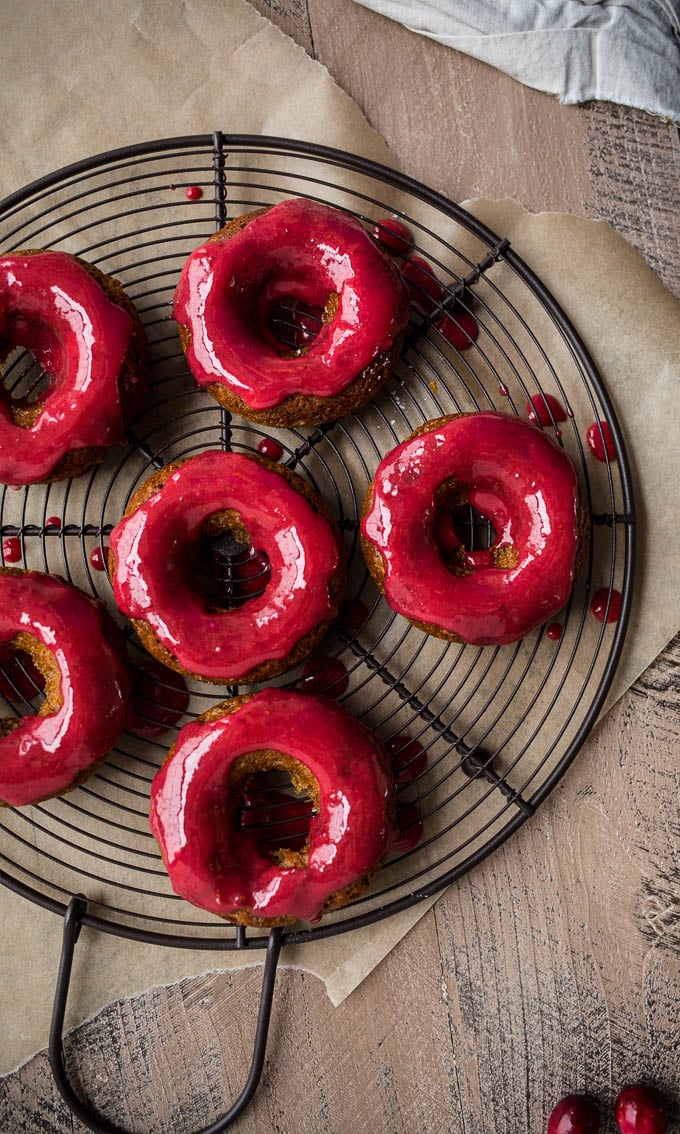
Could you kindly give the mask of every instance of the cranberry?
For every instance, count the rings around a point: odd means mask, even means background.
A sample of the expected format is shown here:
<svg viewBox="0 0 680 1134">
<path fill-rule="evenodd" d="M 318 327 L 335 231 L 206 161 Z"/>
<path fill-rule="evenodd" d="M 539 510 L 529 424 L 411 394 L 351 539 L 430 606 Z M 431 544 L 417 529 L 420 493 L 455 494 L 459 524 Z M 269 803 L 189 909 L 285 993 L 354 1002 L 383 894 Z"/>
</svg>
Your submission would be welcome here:
<svg viewBox="0 0 680 1134">
<path fill-rule="evenodd" d="M 616 452 L 613 438 L 610 427 L 606 421 L 594 422 L 588 427 L 586 433 L 586 439 L 588 446 L 595 457 L 599 460 L 604 462 L 607 459 L 612 460 L 616 460 Z"/>
<path fill-rule="evenodd" d="M 20 561 L 22 557 L 22 548 L 20 539 L 17 537 L 7 537 L 2 542 L 2 552 L 4 561 L 8 563 L 15 563 Z"/>
<path fill-rule="evenodd" d="M 433 312 L 443 298 L 443 288 L 429 264 L 424 260 L 418 257 L 412 257 L 403 264 L 402 273 L 411 301 L 427 313 Z"/>
<path fill-rule="evenodd" d="M 554 422 L 561 422 L 566 420 L 567 414 L 560 402 L 550 394 L 539 393 L 532 396 L 531 400 L 526 405 L 526 411 L 530 420 L 535 423 L 539 421 L 542 426 L 549 426 Z"/>
<path fill-rule="evenodd" d="M 92 551 L 89 558 L 90 563 L 94 570 L 101 571 L 105 571 L 109 547 L 104 547 L 103 552 L 101 547 L 97 546 Z"/>
<path fill-rule="evenodd" d="M 263 437 L 258 444 L 258 452 L 263 456 L 274 461 L 278 461 L 283 454 L 283 448 L 278 441 L 273 438 L 267 437 Z"/>
<path fill-rule="evenodd" d="M 191 185 L 186 188 L 185 193 L 187 200 L 192 201 L 199 201 L 203 196 L 203 191 L 201 187 L 197 185 Z"/>
<path fill-rule="evenodd" d="M 592 597 L 590 604 L 590 608 L 593 615 L 601 622 L 613 623 L 617 621 L 620 615 L 622 597 L 619 591 L 615 590 L 609 591 L 606 587 L 597 591 Z M 609 610 L 606 609 L 609 600 Z"/>
<path fill-rule="evenodd" d="M 574 1094 L 565 1097 L 559 1101 L 549 1116 L 547 1128 L 547 1134 L 597 1134 L 600 1128 L 599 1112 L 595 1104 L 584 1095 Z"/>
<path fill-rule="evenodd" d="M 436 326 L 440 332 L 454 348 L 460 351 L 470 348 L 477 339 L 479 334 L 479 326 L 477 321 L 471 313 L 456 307 L 451 315 L 447 314 L 437 321 Z"/>
<path fill-rule="evenodd" d="M 161 735 L 178 722 L 187 709 L 189 698 L 188 690 L 182 675 L 153 660 L 149 660 L 142 663 L 132 671 L 133 685 L 132 697 L 127 724 L 128 730 L 138 736 L 152 739 Z"/>
<path fill-rule="evenodd" d="M 559 640 L 561 638 L 563 631 L 562 625 L 558 623 L 553 623 L 548 625 L 545 632 L 548 639 L 555 641 Z"/>
<path fill-rule="evenodd" d="M 665 1134 L 668 1129 L 668 1119 L 655 1093 L 646 1086 L 638 1084 L 626 1087 L 619 1093 L 615 1103 L 615 1115 L 617 1124 L 622 1134 Z"/>
<path fill-rule="evenodd" d="M 321 656 L 317 656 L 307 661 L 303 669 L 303 674 L 301 685 L 304 690 L 314 693 L 322 693 L 331 696 L 340 696 L 347 689 L 349 682 L 349 677 L 343 663 L 338 659 Z"/>
<path fill-rule="evenodd" d="M 400 221 L 394 218 L 381 218 L 375 225 L 372 231 L 375 239 L 385 247 L 398 254 L 407 255 L 413 247 L 413 238 L 409 229 Z"/>
</svg>

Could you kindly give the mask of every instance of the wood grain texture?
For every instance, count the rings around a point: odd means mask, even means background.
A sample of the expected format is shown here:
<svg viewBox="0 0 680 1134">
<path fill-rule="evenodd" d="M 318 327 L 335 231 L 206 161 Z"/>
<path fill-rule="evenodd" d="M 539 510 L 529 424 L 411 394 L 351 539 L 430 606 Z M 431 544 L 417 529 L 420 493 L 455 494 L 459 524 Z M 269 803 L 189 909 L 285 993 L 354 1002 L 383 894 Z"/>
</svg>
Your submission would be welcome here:
<svg viewBox="0 0 680 1134">
<path fill-rule="evenodd" d="M 299 971 L 279 974 L 265 1077 L 255 1100 L 236 1127 L 242 1134 L 540 1134 L 555 1101 L 564 1093 L 585 1088 L 603 1104 L 603 1134 L 614 1134 L 610 1105 L 623 1083 L 645 1078 L 665 1091 L 678 1132 L 680 1062 L 680 637 L 668 647 L 596 729 L 558 789 L 513 839 L 450 890 L 339 1009 L 331 1009 L 320 981 Z M 344 0 L 256 0 L 255 6 L 321 60 L 386 138 L 408 172 L 456 198 L 513 196 L 526 206 L 606 218 L 636 246 L 672 289 L 680 294 L 680 250 L 676 208 L 680 186 L 680 149 L 675 129 L 642 113 L 602 104 L 571 108 Z M 185 1134 L 216 1118 L 239 1092 L 247 1074 L 261 979 L 260 970 L 205 976 L 110 1005 L 66 1042 L 72 1074 L 103 1115 L 141 1134 Z M 44 1053 L 0 1083 L 0 1131 L 44 1134 L 82 1131 L 58 1100 Z"/>
</svg>

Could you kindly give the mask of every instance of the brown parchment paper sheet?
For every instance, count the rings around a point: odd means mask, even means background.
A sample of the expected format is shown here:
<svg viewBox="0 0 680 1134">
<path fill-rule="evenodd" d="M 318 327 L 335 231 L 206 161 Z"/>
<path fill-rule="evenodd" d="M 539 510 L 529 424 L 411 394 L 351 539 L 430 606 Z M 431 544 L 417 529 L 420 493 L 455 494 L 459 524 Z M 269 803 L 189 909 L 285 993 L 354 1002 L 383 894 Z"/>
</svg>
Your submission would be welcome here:
<svg viewBox="0 0 680 1134">
<path fill-rule="evenodd" d="M 393 164 L 395 160 L 358 110 L 321 67 L 241 0 L 160 0 L 99 2 L 33 0 L 31 5 L 12 5 L 5 15 L 4 82 L 0 94 L 1 194 L 66 163 L 111 147 L 163 136 L 222 131 L 278 134 L 335 145 Z M 678 474 L 674 404 L 680 369 L 680 309 L 643 262 L 608 226 L 565 216 L 530 216 L 511 202 L 476 202 L 467 205 L 493 229 L 504 234 L 548 284 L 576 323 L 603 374 L 634 453 L 637 495 L 642 521 L 639 593 L 627 648 L 610 701 L 621 694 L 677 630 L 679 598 L 673 584 L 678 538 L 671 519 Z M 1 999 L 0 1073 L 8 1071 L 45 1044 L 60 946 L 61 920 L 2 889 L 0 893 L 0 982 L 12 992 Z M 86 931 L 79 942 L 68 1024 L 75 1024 L 112 999 L 211 969 L 261 964 L 261 956 L 205 953 L 148 946 Z M 340 1003 L 424 913 L 430 902 L 365 929 L 287 951 L 283 963 L 311 970 L 324 980 L 332 1003 Z M 97 45 L 81 34 L 84 24 L 96 30 Z M 422 664 L 441 647 L 434 645 L 423 654 Z"/>
</svg>

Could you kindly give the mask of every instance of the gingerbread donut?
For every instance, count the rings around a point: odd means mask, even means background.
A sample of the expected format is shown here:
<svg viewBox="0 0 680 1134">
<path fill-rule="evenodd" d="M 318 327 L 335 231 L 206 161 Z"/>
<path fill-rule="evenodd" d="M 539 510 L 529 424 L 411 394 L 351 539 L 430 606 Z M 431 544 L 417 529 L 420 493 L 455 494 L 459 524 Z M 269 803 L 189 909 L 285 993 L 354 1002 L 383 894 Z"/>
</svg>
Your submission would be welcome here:
<svg viewBox="0 0 680 1134">
<path fill-rule="evenodd" d="M 397 356 L 409 315 L 408 295 L 399 272 L 354 218 L 330 206 L 295 198 L 233 220 L 188 258 L 181 275 L 173 305 L 189 366 L 196 380 L 229 410 L 257 422 L 279 426 L 316 424 L 348 414 L 375 394 L 387 378 Z M 318 335 L 303 334 L 298 350 L 282 344 L 272 330 L 276 315 L 286 303 L 319 311 Z"/>
<path fill-rule="evenodd" d="M 29 350 L 51 381 L 34 402 L 23 398 L 13 402 L 3 388 L 0 397 L 0 482 L 14 486 L 57 480 L 80 474 L 104 458 L 107 448 L 119 440 L 136 406 L 144 371 L 146 346 L 143 329 L 134 308 L 118 282 L 87 263 L 63 252 L 31 250 L 0 256 L 0 362 L 5 360 L 15 345 Z"/>
<path fill-rule="evenodd" d="M 0 719 L 0 804 L 18 806 L 34 803 L 69 790 L 84 780 L 107 754 L 124 728 L 129 690 L 128 673 L 122 657 L 122 643 L 102 604 L 54 576 L 10 568 L 0 568 L 0 642 L 4 652 L 8 649 L 25 652 L 45 682 L 45 698 L 36 715 L 12 716 Z"/>
<path fill-rule="evenodd" d="M 455 415 L 427 422 L 382 460 L 367 494 L 362 517 L 362 546 L 368 567 L 391 607 L 428 633 L 441 638 L 478 645 L 513 643 L 553 616 L 566 603 L 587 544 L 588 529 L 576 473 L 571 458 L 540 429 L 516 417 L 494 412 Z M 467 551 L 454 528 L 454 508 L 468 502 L 490 521 L 496 538 L 487 550 Z"/>
<path fill-rule="evenodd" d="M 345 558 L 339 531 L 320 498 L 302 478 L 263 458 L 219 451 L 208 451 L 187 460 L 173 463 L 151 477 L 132 497 L 124 517 L 111 532 L 110 560 L 114 594 L 121 611 L 131 618 L 145 648 L 166 665 L 196 679 L 220 684 L 264 680 L 297 664 L 324 635 L 337 615 L 345 580 Z M 230 608 L 218 595 L 208 598 L 195 582 L 197 563 L 204 540 L 225 535 L 244 548 L 252 547 L 263 565 L 263 591 Z"/>
<path fill-rule="evenodd" d="M 278 925 L 297 920 L 310 920 L 359 896 L 386 854 L 393 836 L 393 782 L 385 752 L 377 738 L 333 701 L 296 692 L 268 688 L 256 694 L 227 700 L 183 728 L 151 787 L 150 827 L 158 843 L 175 892 L 189 901 L 228 920 L 245 924 Z M 282 849 L 266 854 L 251 830 L 240 822 L 239 799 L 253 774 L 274 769 L 288 773 L 295 792 L 309 795 L 315 811 L 303 850 Z"/>
</svg>

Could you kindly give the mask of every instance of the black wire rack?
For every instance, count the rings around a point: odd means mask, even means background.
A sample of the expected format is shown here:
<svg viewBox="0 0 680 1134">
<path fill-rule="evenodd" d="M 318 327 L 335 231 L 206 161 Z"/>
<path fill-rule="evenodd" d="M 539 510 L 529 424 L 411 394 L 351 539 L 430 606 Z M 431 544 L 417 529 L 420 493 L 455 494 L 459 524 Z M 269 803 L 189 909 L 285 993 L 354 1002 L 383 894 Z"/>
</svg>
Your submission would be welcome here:
<svg viewBox="0 0 680 1134">
<path fill-rule="evenodd" d="M 91 563 L 139 483 L 167 462 L 215 446 L 253 453 L 264 436 L 274 436 L 283 448 L 282 463 L 308 478 L 328 501 L 345 533 L 351 567 L 349 595 L 363 604 L 366 620 L 356 629 L 356 615 L 338 623 L 318 654 L 343 662 L 350 685 L 337 699 L 389 741 L 402 735 L 418 741 L 427 754 L 427 767 L 400 792 L 404 803 L 417 806 L 424 836 L 414 849 L 395 858 L 366 897 L 320 924 L 284 935 L 295 942 L 354 928 L 428 897 L 477 863 L 532 814 L 567 768 L 601 708 L 620 654 L 631 594 L 633 505 L 624 445 L 609 399 L 582 342 L 545 289 L 505 242 L 462 209 L 406 177 L 359 158 L 303 143 L 218 135 L 151 142 L 79 162 L 8 197 L 0 207 L 1 248 L 56 247 L 79 254 L 121 280 L 140 312 L 150 343 L 152 387 L 123 447 L 112 452 L 101 467 L 70 483 L 0 491 L 2 537 L 19 537 L 24 566 L 61 575 L 99 596 L 116 613 L 108 577 Z M 192 384 L 171 315 L 173 289 L 186 255 L 226 219 L 292 195 L 339 204 L 371 227 L 386 216 L 398 216 L 415 234 L 415 253 L 428 260 L 445 286 L 443 306 L 472 310 L 480 327 L 479 339 L 465 351 L 455 351 L 436 328 L 441 308 L 425 319 L 416 308 L 407 347 L 384 393 L 356 415 L 312 430 L 269 431 L 230 417 Z M 538 631 L 518 646 L 480 649 L 436 642 L 390 613 L 368 579 L 358 546 L 357 522 L 364 493 L 380 458 L 427 418 L 488 407 L 526 416 L 526 403 L 537 393 L 555 394 L 569 412 L 560 437 L 576 461 L 595 526 L 588 562 L 563 619 L 565 629 L 557 644 Z M 195 684 L 187 710 L 157 741 L 125 734 L 100 772 L 76 792 L 31 808 L 0 812 L 0 861 L 6 883 L 62 914 L 72 892 L 91 892 L 89 923 L 130 936 L 198 947 L 201 940 L 227 948 L 266 944 L 263 933 L 237 931 L 198 913 L 172 894 L 147 824 L 148 786 L 181 724 L 223 698 L 228 691 Z M 589 594 L 602 586 L 622 591 L 623 611 L 616 626 L 596 623 L 588 611 Z M 616 442 L 617 461 L 593 462 L 584 443 L 585 428 L 600 419 L 608 422 Z M 17 397 L 41 376 L 21 352 L 7 366 L 4 385 Z M 23 683 L 12 700 L 34 709 Z M 144 653 L 130 636 L 130 660 L 141 663 Z M 202 188 L 201 201 L 186 200 L 188 185 Z M 299 686 L 299 670 L 277 684 Z M 335 667 L 329 667 L 328 693 L 333 696 Z M 573 687 L 565 679 L 579 669 L 583 675 Z"/>
<path fill-rule="evenodd" d="M 133 492 L 156 468 L 211 447 L 252 454 L 265 436 L 279 441 L 283 464 L 308 479 L 327 501 L 344 533 L 350 565 L 348 605 L 317 653 L 315 688 L 324 689 L 396 748 L 404 737 L 420 746 L 415 777 L 404 776 L 399 791 L 406 841 L 415 844 L 392 855 L 365 896 L 320 922 L 278 933 L 279 944 L 313 940 L 366 925 L 435 894 L 491 853 L 533 813 L 563 775 L 602 709 L 622 650 L 632 596 L 634 512 L 626 449 L 609 397 L 579 336 L 550 293 L 504 238 L 443 196 L 386 167 L 343 152 L 297 141 L 216 134 L 150 142 L 92 157 L 27 186 L 0 203 L 0 249 L 57 248 L 82 256 L 121 281 L 144 321 L 150 347 L 151 387 L 122 447 L 113 448 L 102 465 L 74 481 L 0 492 L 2 538 L 19 540 L 22 566 L 58 574 L 102 598 L 119 622 L 107 573 L 92 566 Z M 228 219 L 294 195 L 337 205 L 372 227 L 386 217 L 397 217 L 412 230 L 415 254 L 426 260 L 443 285 L 442 299 L 426 316 L 417 300 L 402 357 L 381 395 L 353 416 L 310 430 L 268 430 L 231 416 L 193 385 L 170 312 L 174 288 L 186 255 Z M 367 575 L 357 537 L 363 496 L 381 457 L 426 420 L 451 413 L 491 408 L 526 417 L 531 398 L 552 395 L 566 409 L 566 421 L 546 424 L 576 463 L 593 524 L 588 557 L 553 641 L 541 628 L 514 646 L 480 649 L 431 639 L 390 611 Z M 189 699 L 157 738 L 125 733 L 100 771 L 76 791 L 34 807 L 0 810 L 0 880 L 26 897 L 63 915 L 75 893 L 87 894 L 78 922 L 142 941 L 212 949 L 263 948 L 272 941 L 264 930 L 230 927 L 174 896 L 147 824 L 149 785 L 181 726 L 235 690 L 189 683 Z M 34 397 L 44 379 L 31 357 L 19 351 L 10 358 L 3 381 L 10 397 Z M 39 691 L 14 664 L 2 683 L 11 712 L 34 712 Z M 455 347 L 437 326 L 446 313 L 472 312 L 480 329 L 478 340 Z M 616 459 L 594 460 L 584 440 L 591 422 L 607 422 L 614 440 Z M 590 597 L 600 588 L 623 595 L 618 623 L 600 623 L 589 611 Z M 173 702 L 172 681 L 160 678 L 144 709 L 153 725 Z M 266 807 L 261 838 L 275 837 L 276 803 Z M 146 655 L 125 627 L 131 663 L 141 665 Z M 281 334 L 300 334 L 299 318 L 283 312 Z M 305 686 L 300 668 L 274 682 L 285 687 Z M 481 538 L 475 515 L 468 515 L 466 542 Z M 201 199 L 186 199 L 189 185 L 202 189 Z"/>
</svg>

